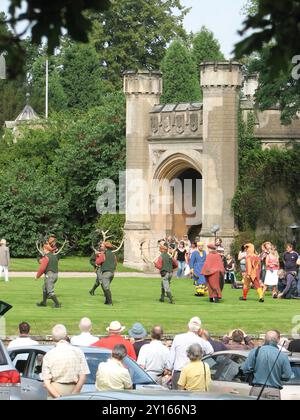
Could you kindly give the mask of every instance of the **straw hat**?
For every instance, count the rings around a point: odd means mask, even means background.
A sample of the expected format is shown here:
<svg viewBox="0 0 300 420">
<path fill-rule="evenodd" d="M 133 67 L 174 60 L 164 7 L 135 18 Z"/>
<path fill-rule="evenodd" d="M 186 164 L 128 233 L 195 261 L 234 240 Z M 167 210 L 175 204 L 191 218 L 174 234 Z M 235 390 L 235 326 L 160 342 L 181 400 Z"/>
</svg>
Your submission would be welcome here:
<svg viewBox="0 0 300 420">
<path fill-rule="evenodd" d="M 106 328 L 106 331 L 112 333 L 120 333 L 124 331 L 126 327 L 121 325 L 119 321 L 112 321 L 109 326 L 109 327 Z"/>
</svg>

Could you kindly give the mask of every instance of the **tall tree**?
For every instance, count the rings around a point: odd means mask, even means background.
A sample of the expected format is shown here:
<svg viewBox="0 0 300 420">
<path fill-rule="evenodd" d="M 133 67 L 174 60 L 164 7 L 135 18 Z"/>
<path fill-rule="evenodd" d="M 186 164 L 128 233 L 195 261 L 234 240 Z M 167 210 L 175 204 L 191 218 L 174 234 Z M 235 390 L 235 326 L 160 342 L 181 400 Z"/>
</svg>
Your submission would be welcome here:
<svg viewBox="0 0 300 420">
<path fill-rule="evenodd" d="M 102 61 L 105 72 L 105 78 L 118 88 L 122 86 L 122 75 L 125 70 L 136 70 L 140 68 L 158 69 L 164 56 L 166 47 L 176 37 L 186 37 L 186 33 L 183 27 L 183 20 L 189 9 L 182 6 L 180 0 L 111 0 L 111 7 L 103 13 L 94 15 L 92 19 L 94 28 L 91 36 L 91 40 L 95 45 Z M 173 12 L 177 8 L 177 13 Z"/>
<path fill-rule="evenodd" d="M 64 43 L 61 52 L 61 59 L 62 69 L 60 73 L 61 81 L 66 98 L 68 108 L 77 108 L 83 110 L 97 106 L 100 102 L 102 96 L 108 92 L 108 84 L 105 80 L 103 75 L 104 71 L 97 53 L 94 46 L 90 44 L 71 43 Z"/>
<path fill-rule="evenodd" d="M 221 61 L 225 59 L 225 58 L 221 50 L 220 44 L 218 40 L 214 36 L 213 32 L 204 26 L 203 26 L 200 31 L 193 36 L 192 43 L 192 53 L 197 65 L 198 70 L 200 68 L 200 64 L 205 61 Z"/>
<path fill-rule="evenodd" d="M 164 103 L 172 103 L 196 101 L 200 100 L 200 87 L 198 79 L 198 74 L 196 64 L 188 47 L 179 40 L 175 40 L 170 46 L 167 51 L 161 67 L 163 74 L 163 85 L 164 89 L 161 101 Z"/>
</svg>

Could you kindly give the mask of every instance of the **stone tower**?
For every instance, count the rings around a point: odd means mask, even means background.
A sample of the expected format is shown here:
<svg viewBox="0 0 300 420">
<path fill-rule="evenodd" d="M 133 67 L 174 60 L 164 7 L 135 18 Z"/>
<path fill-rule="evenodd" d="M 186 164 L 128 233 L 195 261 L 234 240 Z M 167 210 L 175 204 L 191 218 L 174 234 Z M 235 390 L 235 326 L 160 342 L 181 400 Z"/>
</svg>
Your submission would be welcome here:
<svg viewBox="0 0 300 420">
<path fill-rule="evenodd" d="M 221 230 L 217 234 L 224 239 L 225 245 L 229 245 L 235 234 L 234 218 L 231 209 L 231 205 L 236 189 L 238 178 L 238 111 L 242 81 L 241 63 L 236 62 L 208 62 L 201 65 L 201 84 L 203 92 L 203 214 L 202 237 L 212 238 L 211 229 L 213 225 L 219 225 Z"/>
<path fill-rule="evenodd" d="M 231 211 L 231 205 L 236 189 L 238 177 L 238 110 L 242 80 L 241 64 L 234 62 L 209 62 L 201 65 L 201 83 L 203 90 L 203 103 L 160 104 L 160 96 L 162 92 L 162 76 L 160 72 L 141 71 L 125 73 L 124 85 L 127 107 L 127 144 L 126 187 L 125 266 L 142 269 L 153 268 L 153 264 L 145 264 L 139 246 L 143 241 L 146 245 L 147 261 L 152 261 L 158 254 L 157 241 L 169 234 L 175 234 L 180 223 L 181 232 L 194 230 L 200 233 L 201 237 L 206 243 L 213 238 L 211 230 L 214 225 L 220 225 L 219 234 L 224 240 L 224 244 L 227 250 L 235 234 L 234 218 Z M 201 180 L 201 197 L 194 193 L 194 201 L 202 206 L 201 219 L 195 218 L 195 225 L 191 226 L 184 208 L 179 215 L 171 205 L 169 212 L 160 212 L 155 215 L 150 209 L 156 195 L 162 196 L 161 189 L 153 185 L 153 180 L 190 180 L 189 176 Z M 176 195 L 176 203 L 184 202 L 186 197 Z M 175 195 L 170 192 L 169 199 L 174 199 Z"/>
<path fill-rule="evenodd" d="M 126 116 L 127 159 L 126 166 L 126 210 L 125 243 L 124 263 L 138 269 L 143 269 L 144 267 L 139 248 L 139 243 L 144 240 L 149 241 L 153 233 L 151 230 L 151 217 L 149 207 L 149 192 L 142 186 L 150 184 L 149 163 L 150 161 L 148 139 L 150 131 L 150 112 L 155 105 L 159 104 L 162 91 L 162 76 L 161 72 L 137 71 L 139 72 L 126 72 L 124 78 L 124 90 L 126 97 L 126 103 L 127 107 Z"/>
</svg>

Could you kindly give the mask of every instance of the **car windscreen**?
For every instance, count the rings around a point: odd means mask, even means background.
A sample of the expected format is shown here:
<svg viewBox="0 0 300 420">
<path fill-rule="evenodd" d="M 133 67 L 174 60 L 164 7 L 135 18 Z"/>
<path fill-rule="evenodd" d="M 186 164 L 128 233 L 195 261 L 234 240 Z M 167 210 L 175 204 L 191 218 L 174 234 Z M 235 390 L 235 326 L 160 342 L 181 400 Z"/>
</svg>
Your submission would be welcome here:
<svg viewBox="0 0 300 420">
<path fill-rule="evenodd" d="M 88 385 L 94 385 L 96 381 L 96 374 L 100 363 L 105 362 L 111 357 L 111 353 L 84 353 L 90 370 L 90 373 L 87 378 L 86 383 Z M 128 357 L 124 361 L 125 366 L 128 368 L 132 381 L 134 385 L 146 385 L 154 383 L 152 379 L 147 375 L 141 367 L 136 364 L 133 360 Z"/>
<path fill-rule="evenodd" d="M 7 358 L 4 351 L 3 345 L 0 341 L 0 366 L 3 366 L 8 364 L 7 359 Z"/>
<path fill-rule="evenodd" d="M 298 362 L 291 362 L 291 366 L 294 376 L 288 383 L 288 385 L 300 385 L 300 363 Z"/>
</svg>

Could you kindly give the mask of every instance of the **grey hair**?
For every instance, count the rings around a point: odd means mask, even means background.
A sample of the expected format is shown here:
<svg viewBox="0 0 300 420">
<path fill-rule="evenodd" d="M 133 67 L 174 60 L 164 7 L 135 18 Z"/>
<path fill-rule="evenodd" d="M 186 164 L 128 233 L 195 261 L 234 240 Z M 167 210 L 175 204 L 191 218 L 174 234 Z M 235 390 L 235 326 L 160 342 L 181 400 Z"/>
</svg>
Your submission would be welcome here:
<svg viewBox="0 0 300 420">
<path fill-rule="evenodd" d="M 117 344 L 112 351 L 112 358 L 116 359 L 120 361 L 122 361 L 127 355 L 127 351 L 126 347 L 122 344 Z"/>
<path fill-rule="evenodd" d="M 68 334 L 67 335 L 67 330 L 65 326 L 60 324 L 57 324 L 52 330 L 52 337 L 54 342 L 58 342 L 66 339 Z"/>
<path fill-rule="evenodd" d="M 85 317 L 86 318 L 82 318 L 79 325 L 79 329 L 83 332 L 90 332 L 92 328 L 92 323 L 90 319 Z"/>
<path fill-rule="evenodd" d="M 203 352 L 201 347 L 199 344 L 195 343 L 190 346 L 187 351 L 187 355 L 190 360 L 193 361 L 201 360 L 203 355 Z"/>
</svg>

